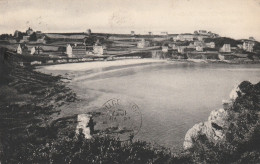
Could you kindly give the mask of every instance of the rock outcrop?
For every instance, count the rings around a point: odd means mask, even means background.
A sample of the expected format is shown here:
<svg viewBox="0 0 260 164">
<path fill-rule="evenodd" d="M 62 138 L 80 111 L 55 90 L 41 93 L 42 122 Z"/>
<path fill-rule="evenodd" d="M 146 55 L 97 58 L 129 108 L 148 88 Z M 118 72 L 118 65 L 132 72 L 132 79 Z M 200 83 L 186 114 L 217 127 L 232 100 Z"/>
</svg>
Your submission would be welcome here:
<svg viewBox="0 0 260 164">
<path fill-rule="evenodd" d="M 90 139 L 92 138 L 91 133 L 90 127 L 88 125 L 90 121 L 91 117 L 91 115 L 87 114 L 79 114 L 77 117 L 78 124 L 77 125 L 76 130 L 76 134 L 79 134 L 81 130 L 82 132 L 85 136 L 86 139 Z"/>
<path fill-rule="evenodd" d="M 190 129 L 188 131 L 185 136 L 184 147 L 184 149 L 188 149 L 193 147 L 193 142 L 196 142 L 196 138 L 201 135 L 205 135 L 209 140 L 215 143 L 223 139 L 224 138 L 223 129 L 226 128 L 227 120 L 226 122 L 227 116 L 227 112 L 223 109 L 218 109 L 220 110 L 216 110 L 212 111 L 208 119 L 208 121 L 202 123 L 196 124 Z"/>
<path fill-rule="evenodd" d="M 227 142 L 227 135 L 233 139 L 238 139 L 239 142 L 246 138 L 249 140 L 251 136 L 254 136 L 254 132 L 259 126 L 260 95 L 260 83 L 254 85 L 249 82 L 245 81 L 233 89 L 230 94 L 230 100 L 226 101 L 230 104 L 225 104 L 224 109 L 215 110 L 211 112 L 209 118 L 208 116 L 208 121 L 194 125 L 191 129 L 189 129 L 185 136 L 185 140 L 183 146 L 185 150 L 193 148 L 195 144 L 200 138 L 201 136 L 205 136 L 209 142 L 214 144 Z M 242 126 L 238 125 L 241 121 L 243 124 L 243 130 Z M 237 132 L 240 133 L 238 138 L 236 135 Z"/>
</svg>

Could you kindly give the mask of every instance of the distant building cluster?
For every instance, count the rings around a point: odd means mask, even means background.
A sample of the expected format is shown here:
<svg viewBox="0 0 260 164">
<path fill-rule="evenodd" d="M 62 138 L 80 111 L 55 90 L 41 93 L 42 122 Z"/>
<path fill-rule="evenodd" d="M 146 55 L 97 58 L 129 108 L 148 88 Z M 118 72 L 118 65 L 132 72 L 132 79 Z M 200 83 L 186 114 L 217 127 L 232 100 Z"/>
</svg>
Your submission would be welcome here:
<svg viewBox="0 0 260 164">
<path fill-rule="evenodd" d="M 159 56 L 161 55 L 166 56 L 170 54 L 177 54 L 175 58 L 182 59 L 189 57 L 204 54 L 219 55 L 219 58 L 224 60 L 228 56 L 236 55 L 243 56 L 243 54 L 248 54 L 257 52 L 254 49 L 257 43 L 252 36 L 247 39 L 235 41 L 226 37 L 227 40 L 222 41 L 219 35 L 210 31 L 204 30 L 198 30 L 191 33 L 171 34 L 166 31 L 157 32 L 155 34 L 150 31 L 144 35 L 136 34 L 134 30 L 127 34 L 117 34 L 113 35 L 109 34 L 103 34 L 98 36 L 96 33 L 92 33 L 90 28 L 80 34 L 55 34 L 51 33 L 47 34 L 40 31 L 35 31 L 30 27 L 25 31 L 23 32 L 16 30 L 11 38 L 7 39 L 11 44 L 15 45 L 15 50 L 17 54 L 40 55 L 48 54 L 49 56 L 71 58 L 83 58 L 88 57 L 103 58 L 112 54 L 118 54 L 142 52 L 153 52 L 153 56 Z M 69 36 L 74 35 L 73 38 Z M 49 37 L 53 35 L 53 38 Z"/>
</svg>

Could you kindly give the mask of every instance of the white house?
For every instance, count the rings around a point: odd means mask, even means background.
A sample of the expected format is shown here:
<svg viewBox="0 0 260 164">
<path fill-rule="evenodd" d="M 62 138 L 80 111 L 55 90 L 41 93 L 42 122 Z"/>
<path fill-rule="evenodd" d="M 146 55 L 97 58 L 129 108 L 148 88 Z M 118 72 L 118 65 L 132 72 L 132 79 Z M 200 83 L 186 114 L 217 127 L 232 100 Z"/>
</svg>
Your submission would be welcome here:
<svg viewBox="0 0 260 164">
<path fill-rule="evenodd" d="M 102 45 L 94 45 L 93 48 L 93 53 L 96 55 L 103 55 L 104 53 L 104 49 Z"/>
<path fill-rule="evenodd" d="M 210 48 L 215 48 L 215 43 L 213 42 L 208 42 L 210 43 L 206 43 L 206 46 Z"/>
<path fill-rule="evenodd" d="M 22 54 L 22 49 L 20 44 L 19 43 L 17 50 L 17 54 Z"/>
<path fill-rule="evenodd" d="M 231 52 L 231 49 L 230 44 L 224 44 L 222 48 L 219 50 L 222 52 Z"/>
<path fill-rule="evenodd" d="M 180 46 L 178 48 L 178 53 L 184 53 L 184 47 Z"/>
<path fill-rule="evenodd" d="M 243 48 L 244 50 L 249 52 L 253 52 L 254 42 L 248 41 L 249 42 L 244 42 L 243 44 Z"/>
<path fill-rule="evenodd" d="M 162 46 L 162 52 L 168 52 L 168 46 Z"/>
<path fill-rule="evenodd" d="M 141 41 L 137 43 L 137 47 L 140 48 L 144 48 L 149 46 L 151 44 L 147 41 L 144 40 L 146 39 L 142 39 Z"/>
<path fill-rule="evenodd" d="M 32 47 L 31 49 L 31 53 L 29 54 L 34 55 L 36 51 L 35 47 Z"/>
<path fill-rule="evenodd" d="M 69 58 L 73 57 L 72 50 L 72 48 L 70 44 L 67 44 L 66 51 L 67 57 L 69 57 Z"/>
<path fill-rule="evenodd" d="M 209 33 L 205 30 L 198 30 L 198 34 L 207 35 Z"/>
<path fill-rule="evenodd" d="M 196 46 L 196 51 L 203 51 L 203 47 L 201 46 Z"/>
</svg>

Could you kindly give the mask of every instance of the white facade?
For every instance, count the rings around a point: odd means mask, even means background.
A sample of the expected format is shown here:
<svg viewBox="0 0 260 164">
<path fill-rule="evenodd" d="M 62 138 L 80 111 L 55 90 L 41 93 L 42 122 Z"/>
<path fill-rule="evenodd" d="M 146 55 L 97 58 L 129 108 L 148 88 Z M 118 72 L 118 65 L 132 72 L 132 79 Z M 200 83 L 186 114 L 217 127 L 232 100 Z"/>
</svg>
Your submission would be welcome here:
<svg viewBox="0 0 260 164">
<path fill-rule="evenodd" d="M 231 52 L 231 49 L 230 44 L 224 44 L 222 48 L 219 50 L 222 52 Z"/>
<path fill-rule="evenodd" d="M 104 51 L 103 46 L 95 45 L 93 47 L 93 53 L 97 55 L 103 55 L 104 53 Z"/>
<path fill-rule="evenodd" d="M 184 53 L 184 47 L 178 47 L 178 53 Z"/>
<path fill-rule="evenodd" d="M 162 46 L 162 52 L 168 52 L 168 46 Z"/>
<path fill-rule="evenodd" d="M 252 42 L 244 42 L 243 44 L 243 48 L 244 50 L 249 52 L 253 52 L 254 43 Z"/>
<path fill-rule="evenodd" d="M 20 54 L 22 54 L 22 49 L 19 43 L 17 50 L 17 53 Z"/>
<path fill-rule="evenodd" d="M 73 58 L 72 49 L 72 48 L 70 44 L 68 44 L 66 48 L 66 51 L 67 57 L 71 58 L 72 56 Z"/>
<path fill-rule="evenodd" d="M 198 30 L 198 33 L 203 35 L 207 35 L 209 33 L 205 30 Z"/>
<path fill-rule="evenodd" d="M 137 43 L 137 47 L 140 48 L 144 48 L 149 46 L 151 44 L 147 41 L 144 40 L 146 39 L 142 39 L 141 41 Z"/>
<path fill-rule="evenodd" d="M 203 51 L 203 47 L 199 46 L 196 46 L 196 51 Z"/>
<path fill-rule="evenodd" d="M 213 42 L 209 42 L 211 43 L 206 43 L 206 46 L 210 48 L 215 48 L 215 43 Z"/>
<path fill-rule="evenodd" d="M 36 51 L 35 47 L 32 47 L 31 49 L 31 53 L 29 54 L 34 55 Z"/>
</svg>

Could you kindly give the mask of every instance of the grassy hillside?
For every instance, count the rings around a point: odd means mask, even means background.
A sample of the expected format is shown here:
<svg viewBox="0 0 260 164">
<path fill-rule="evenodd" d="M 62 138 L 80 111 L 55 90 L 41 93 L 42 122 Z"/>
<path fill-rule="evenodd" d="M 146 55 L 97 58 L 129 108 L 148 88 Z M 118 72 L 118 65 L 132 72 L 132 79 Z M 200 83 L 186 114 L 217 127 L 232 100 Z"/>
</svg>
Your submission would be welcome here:
<svg viewBox="0 0 260 164">
<path fill-rule="evenodd" d="M 237 44 L 243 44 L 243 42 L 241 41 L 230 38 L 224 37 L 220 37 L 218 38 L 207 38 L 206 37 L 205 42 L 215 42 L 215 44 L 216 48 L 220 48 L 225 44 L 230 44 L 232 48 L 233 47 L 237 47 Z"/>
</svg>

